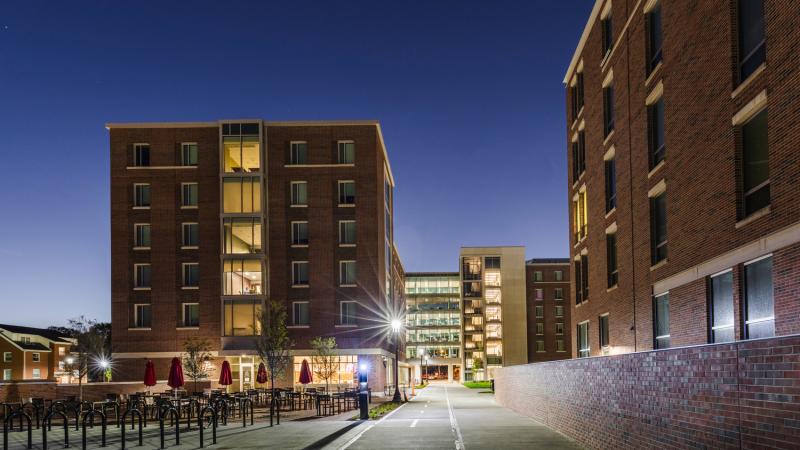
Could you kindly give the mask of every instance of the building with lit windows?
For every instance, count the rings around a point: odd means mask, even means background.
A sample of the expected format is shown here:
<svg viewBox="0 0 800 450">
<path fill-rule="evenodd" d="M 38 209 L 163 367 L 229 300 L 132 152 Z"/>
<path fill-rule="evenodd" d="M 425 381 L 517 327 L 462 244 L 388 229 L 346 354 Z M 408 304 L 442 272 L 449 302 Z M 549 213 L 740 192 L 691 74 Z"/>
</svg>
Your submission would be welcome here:
<svg viewBox="0 0 800 450">
<path fill-rule="evenodd" d="M 449 272 L 429 273 L 407 273 L 405 280 L 406 314 L 406 361 L 413 369 L 413 379 L 418 380 L 460 380 L 463 363 L 461 356 L 461 331 L 460 284 L 458 272 Z"/>
<path fill-rule="evenodd" d="M 70 348 L 75 344 L 75 339 L 53 330 L 11 325 L 0 324 L 0 383 L 4 381 L 35 380 L 54 380 L 64 383 L 72 381 L 72 373 L 69 363 Z"/>
<path fill-rule="evenodd" d="M 286 305 L 295 370 L 285 378 L 295 379 L 303 359 L 311 360 L 310 339 L 328 335 L 336 337 L 340 361 L 336 384 L 353 384 L 359 363 L 366 363 L 371 369 L 370 383 L 376 391 L 393 382 L 394 339 L 388 335 L 389 322 L 403 313 L 403 270 L 393 242 L 393 178 L 379 122 L 371 121 L 333 122 L 270 122 L 251 120 L 189 123 L 109 123 L 111 163 L 111 220 L 112 314 L 115 380 L 139 380 L 146 360 L 154 360 L 159 379 L 166 379 L 170 359 L 181 352 L 186 339 L 195 337 L 209 340 L 216 365 L 226 358 L 233 367 L 234 390 L 253 387 L 259 361 L 255 355 L 253 335 L 258 332 L 257 317 L 265 301 L 276 300 Z"/>
<path fill-rule="evenodd" d="M 795 51 L 800 40 L 797 3 L 788 1 L 741 0 L 684 2 L 597 0 L 565 76 L 570 197 L 572 285 L 572 344 L 579 357 L 796 334 L 800 331 L 797 302 L 800 276 L 800 204 L 797 199 L 800 155 L 797 151 L 797 88 L 800 78 Z"/>
</svg>

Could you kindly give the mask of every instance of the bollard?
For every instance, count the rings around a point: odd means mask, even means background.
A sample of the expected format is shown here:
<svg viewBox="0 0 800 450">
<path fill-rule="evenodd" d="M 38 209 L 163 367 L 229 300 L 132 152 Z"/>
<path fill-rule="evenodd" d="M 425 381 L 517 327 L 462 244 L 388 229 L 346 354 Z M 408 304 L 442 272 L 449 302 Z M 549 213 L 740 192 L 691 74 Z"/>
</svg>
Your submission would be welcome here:
<svg viewBox="0 0 800 450">
<path fill-rule="evenodd" d="M 28 443 L 27 448 L 32 449 L 32 421 L 30 416 L 20 409 L 11 413 L 7 416 L 5 416 L 3 427 L 3 440 L 4 450 L 8 450 L 8 439 L 9 425 L 11 425 L 13 432 L 13 418 L 20 417 L 20 431 L 22 431 L 22 421 L 24 418 L 28 426 Z"/>
<path fill-rule="evenodd" d="M 131 414 L 131 430 L 135 429 L 134 428 L 134 418 L 138 418 L 139 432 L 139 446 L 143 445 L 142 413 L 136 409 L 129 409 L 122 415 L 121 422 L 121 442 L 122 450 L 124 450 L 126 445 L 126 431 L 125 421 L 128 415 Z"/>
<path fill-rule="evenodd" d="M 215 409 L 211 406 L 207 406 L 202 409 L 198 415 L 199 436 L 200 442 L 200 448 L 204 448 L 204 428 L 203 423 L 207 412 L 211 412 L 212 439 L 212 443 L 215 444 L 217 443 L 216 437 L 217 421 L 217 413 Z"/>
<path fill-rule="evenodd" d="M 42 425 L 42 449 L 47 450 L 47 432 L 52 429 L 52 419 L 54 416 L 58 416 L 62 418 L 63 422 L 64 434 L 64 448 L 69 448 L 69 430 L 68 419 L 67 415 L 63 412 L 56 410 L 51 410 L 44 418 Z"/>
<path fill-rule="evenodd" d="M 91 419 L 89 423 L 93 429 L 96 414 L 101 416 L 101 447 L 106 447 L 106 439 L 107 417 L 102 411 L 98 410 L 90 409 L 83 414 L 82 419 L 82 449 L 86 450 L 87 446 L 87 419 Z"/>
<path fill-rule="evenodd" d="M 180 445 L 180 428 L 179 413 L 175 407 L 170 407 L 162 413 L 164 414 L 160 414 L 159 422 L 160 426 L 160 448 L 163 449 L 165 448 L 165 437 L 164 433 L 165 417 L 166 415 L 170 416 L 171 422 L 175 427 L 175 445 Z"/>
</svg>

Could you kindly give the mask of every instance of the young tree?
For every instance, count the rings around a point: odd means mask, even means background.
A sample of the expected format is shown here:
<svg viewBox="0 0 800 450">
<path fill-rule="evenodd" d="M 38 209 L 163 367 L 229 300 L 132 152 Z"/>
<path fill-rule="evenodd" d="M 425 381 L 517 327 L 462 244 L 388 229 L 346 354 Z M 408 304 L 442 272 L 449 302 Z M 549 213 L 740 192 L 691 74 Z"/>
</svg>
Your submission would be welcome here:
<svg viewBox="0 0 800 450">
<path fill-rule="evenodd" d="M 77 355 L 73 360 L 72 366 L 74 370 L 78 372 L 79 382 L 79 395 L 80 401 L 83 401 L 83 378 L 91 375 L 102 374 L 105 370 L 99 365 L 101 361 L 108 361 L 110 354 L 110 349 L 107 345 L 107 335 L 97 321 L 88 319 L 83 316 L 69 320 L 70 335 L 76 340 L 76 344 L 72 347 L 71 351 Z"/>
<path fill-rule="evenodd" d="M 483 361 L 481 358 L 475 357 L 472 361 L 472 367 L 473 371 L 478 371 L 482 369 L 483 367 Z"/>
<path fill-rule="evenodd" d="M 320 379 L 324 380 L 326 384 L 326 392 L 329 392 L 329 381 L 334 376 L 338 369 L 338 362 L 334 352 L 338 346 L 334 337 L 316 337 L 310 342 L 311 346 L 315 353 L 312 357 L 312 363 L 314 374 Z"/>
<path fill-rule="evenodd" d="M 289 351 L 292 345 L 286 325 L 287 313 L 283 303 L 273 300 L 267 302 L 257 316 L 258 326 L 256 330 L 255 346 L 257 354 L 265 364 L 269 376 L 271 389 L 270 420 L 270 425 L 272 426 L 275 407 L 274 385 L 275 379 L 283 376 L 290 362 Z M 279 413 L 277 423 L 280 424 L 280 418 Z"/>
<path fill-rule="evenodd" d="M 210 343 L 206 339 L 190 338 L 185 341 L 183 345 L 184 350 L 183 361 L 183 365 L 184 371 L 189 378 L 193 380 L 194 384 L 194 391 L 197 392 L 197 387 L 198 381 L 209 377 L 207 366 L 211 358 L 210 349 Z"/>
</svg>

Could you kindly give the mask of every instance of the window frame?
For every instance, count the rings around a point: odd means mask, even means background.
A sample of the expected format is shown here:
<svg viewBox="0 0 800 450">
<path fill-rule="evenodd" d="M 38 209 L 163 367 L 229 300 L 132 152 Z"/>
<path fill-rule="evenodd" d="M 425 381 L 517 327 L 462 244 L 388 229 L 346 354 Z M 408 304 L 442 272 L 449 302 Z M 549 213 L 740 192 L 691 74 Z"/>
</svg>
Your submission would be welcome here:
<svg viewBox="0 0 800 450">
<path fill-rule="evenodd" d="M 186 167 L 197 167 L 199 160 L 199 147 L 197 142 L 181 142 L 181 166 Z M 194 150 L 194 163 L 192 163 L 191 152 L 187 152 L 187 150 L 191 150 L 193 148 Z"/>
<path fill-rule="evenodd" d="M 199 222 L 181 222 L 181 249 L 199 249 Z M 191 232 L 187 234 L 187 227 L 191 229 L 192 225 L 196 228 L 195 237 L 197 242 L 193 243 L 187 241 L 187 237 L 190 237 L 192 233 Z"/>
<path fill-rule="evenodd" d="M 745 219 L 771 206 L 772 201 L 772 197 L 769 149 L 769 122 L 768 105 L 764 103 L 740 124 L 737 127 L 738 140 L 741 148 L 739 158 L 740 162 L 739 167 L 739 172 L 741 173 L 740 186 L 740 201 L 741 205 L 739 213 L 739 220 Z M 767 156 L 766 162 L 767 170 L 767 178 L 748 190 L 746 191 L 747 170 L 748 160 L 747 161 L 746 135 L 747 127 L 757 119 L 761 120 L 762 116 L 765 123 L 764 137 Z M 763 193 L 764 189 L 766 192 L 766 203 L 762 205 L 757 203 L 755 207 L 751 208 L 749 204 L 748 199 Z"/>
<path fill-rule="evenodd" d="M 149 143 L 133 143 L 133 167 L 151 167 L 151 147 Z M 146 158 L 143 158 L 142 151 L 146 150 Z M 146 161 L 142 161 L 142 159 L 146 159 Z"/>
<path fill-rule="evenodd" d="M 743 54 L 744 49 L 742 28 L 742 0 L 737 0 L 735 5 L 736 29 L 736 47 L 737 51 L 735 63 L 737 85 L 741 85 L 756 73 L 760 67 L 766 63 L 766 14 L 764 10 L 764 2 L 761 1 L 762 8 L 761 17 L 762 39 L 747 55 Z M 749 61 L 753 57 L 763 52 L 761 63 L 756 66 L 751 68 L 747 74 L 744 73 L 744 67 Z"/>
<path fill-rule="evenodd" d="M 358 326 L 358 320 L 357 316 L 358 302 L 354 300 L 339 300 L 339 326 Z M 355 310 L 353 316 L 346 316 L 344 313 L 344 308 L 345 304 L 351 304 L 355 305 Z M 352 317 L 352 323 L 348 321 L 344 321 L 345 317 Z"/>
<path fill-rule="evenodd" d="M 38 363 L 41 362 L 41 353 L 37 352 L 32 352 L 31 356 L 32 358 L 32 362 Z"/>
<path fill-rule="evenodd" d="M 152 228 L 150 223 L 134 223 L 134 235 L 133 250 L 148 250 L 151 248 L 152 240 Z M 140 245 L 144 243 L 139 241 L 140 235 L 139 231 L 145 227 L 148 229 L 147 234 L 148 240 L 151 241 L 146 244 L 148 245 Z"/>
<path fill-rule="evenodd" d="M 650 202 L 650 222 L 651 234 L 650 238 L 651 262 L 652 267 L 668 259 L 668 240 L 667 205 L 666 191 L 662 191 L 649 198 Z M 663 200 L 663 210 L 664 232 L 663 240 L 659 242 L 657 234 L 658 234 L 659 219 L 662 217 L 659 213 L 659 206 L 658 202 Z"/>
<path fill-rule="evenodd" d="M 200 328 L 200 302 L 183 302 L 181 308 L 182 315 L 181 326 L 183 328 Z M 191 324 L 187 322 L 187 308 L 193 306 L 197 306 L 197 324 Z"/>
<path fill-rule="evenodd" d="M 608 349 L 610 346 L 609 313 L 605 313 L 598 316 L 598 327 L 600 348 L 604 350 Z"/>
<path fill-rule="evenodd" d="M 559 318 L 563 318 L 564 316 L 564 306 L 562 305 L 555 305 L 554 308 L 554 317 Z"/>
<path fill-rule="evenodd" d="M 653 349 L 660 349 L 671 348 L 671 320 L 669 296 L 669 291 L 653 296 L 652 304 L 653 312 Z M 666 298 L 667 309 L 666 322 L 666 326 L 669 333 L 664 335 L 658 335 L 657 331 L 660 325 L 659 321 L 661 318 L 658 313 L 659 299 L 663 298 Z M 666 345 L 659 344 L 664 341 L 666 341 Z"/>
<path fill-rule="evenodd" d="M 743 285 L 741 307 L 742 308 L 743 340 L 756 339 L 751 336 L 751 325 L 769 322 L 772 322 L 773 329 L 771 337 L 775 337 L 775 282 L 774 284 L 775 269 L 773 255 L 771 253 L 749 261 L 743 264 L 742 283 Z M 770 260 L 770 283 L 772 287 L 771 292 L 772 316 L 761 317 L 754 319 L 750 319 L 749 307 L 751 303 L 750 298 L 748 276 L 748 268 L 767 260 Z"/>
<path fill-rule="evenodd" d="M 308 181 L 290 181 L 290 207 L 297 208 L 308 207 Z M 305 192 L 305 202 L 301 203 L 297 202 L 296 195 L 295 186 L 300 186 L 304 186 Z M 297 197 L 299 197 L 299 190 L 297 193 Z"/>
<path fill-rule="evenodd" d="M 200 277 L 199 266 L 199 262 L 182 262 L 181 265 L 181 289 L 186 290 L 192 290 L 199 289 Z M 191 273 L 186 271 L 192 267 L 195 267 L 197 272 L 196 277 L 195 284 L 188 284 L 187 281 L 191 282 L 191 276 L 187 279 L 187 275 Z"/>
<path fill-rule="evenodd" d="M 338 192 L 338 207 L 355 207 L 356 203 L 355 180 L 337 180 Z M 348 202 L 349 198 L 343 190 L 346 185 L 352 185 L 353 187 L 352 201 Z"/>
<path fill-rule="evenodd" d="M 181 182 L 181 209 L 197 209 L 199 206 L 199 184 L 196 182 Z M 190 203 L 192 195 L 192 187 L 194 187 L 194 203 Z"/>
<path fill-rule="evenodd" d="M 536 305 L 535 308 L 535 318 L 540 319 L 544 318 L 544 306 L 542 305 Z"/>
<path fill-rule="evenodd" d="M 647 105 L 648 137 L 649 168 L 652 172 L 661 162 L 665 161 L 666 157 L 665 105 L 662 94 L 659 97 Z M 663 138 L 663 142 L 657 143 L 659 135 Z"/>
<path fill-rule="evenodd" d="M 663 17 L 661 13 L 661 1 L 656 1 L 654 5 L 645 13 L 645 28 L 646 50 L 646 74 L 650 75 L 662 61 L 663 57 Z M 658 33 L 660 44 L 657 49 L 653 48 L 653 42 L 654 38 L 653 31 L 656 29 L 653 25 L 653 17 L 658 14 Z"/>
<path fill-rule="evenodd" d="M 603 102 L 603 128 L 604 132 L 603 137 L 607 139 L 615 129 L 615 100 L 614 83 L 613 80 L 607 85 L 602 88 Z"/>
<path fill-rule="evenodd" d="M 290 141 L 289 146 L 289 160 L 288 165 L 308 165 L 308 141 L 297 140 L 299 141 Z M 295 157 L 300 155 L 298 152 L 297 156 L 295 152 L 296 147 L 299 151 L 299 145 L 304 145 L 304 149 L 305 151 L 301 162 L 298 157 L 297 160 Z"/>
<path fill-rule="evenodd" d="M 150 183 L 133 183 L 133 209 L 142 209 L 140 210 L 150 209 L 152 201 L 152 191 Z M 140 204 L 139 188 L 146 188 L 147 192 L 147 204 Z"/>
<path fill-rule="evenodd" d="M 305 288 L 309 287 L 310 283 L 310 271 L 308 270 L 309 266 L 309 261 L 305 260 L 298 260 L 296 261 L 292 261 L 291 265 L 292 271 L 292 275 L 291 279 L 293 288 Z M 298 273 L 296 267 L 302 265 L 306 265 L 306 278 L 305 283 L 298 283 L 299 280 L 297 278 Z"/>
<path fill-rule="evenodd" d="M 356 220 L 338 220 L 339 228 L 339 241 L 338 243 L 339 247 L 355 247 L 357 244 L 357 235 Z M 352 243 L 344 242 L 343 236 L 347 233 L 343 233 L 344 230 L 343 225 L 347 224 L 352 222 L 353 226 L 353 230 L 354 238 Z"/>
<path fill-rule="evenodd" d="M 152 290 L 152 267 L 151 263 L 133 263 L 134 273 L 134 285 L 134 290 Z M 140 284 L 140 279 L 139 269 L 140 267 L 144 268 L 145 267 L 149 268 L 149 273 L 150 283 L 146 286 Z"/>
<path fill-rule="evenodd" d="M 11 352 L 3 352 L 3 362 L 6 363 L 12 363 L 13 361 L 13 353 Z"/>
<path fill-rule="evenodd" d="M 357 287 L 357 269 L 356 260 L 339 260 L 339 287 Z M 344 280 L 345 266 L 352 263 L 353 267 L 353 272 L 354 280 Z M 345 281 L 352 281 L 352 283 L 345 283 Z"/>
<path fill-rule="evenodd" d="M 591 356 L 591 345 L 589 336 L 590 328 L 589 320 L 581 322 L 576 325 L 577 330 L 576 335 L 576 353 L 578 358 L 585 358 Z M 585 342 L 585 346 L 581 345 Z"/>
<path fill-rule="evenodd" d="M 310 301 L 306 300 L 299 300 L 295 301 L 292 301 L 292 327 L 310 327 Z M 300 319 L 298 316 L 298 311 L 297 307 L 300 305 L 305 305 L 307 318 L 307 323 L 300 323 Z"/>
<path fill-rule="evenodd" d="M 152 329 L 152 303 L 133 303 L 133 309 L 134 314 L 133 327 L 131 328 L 138 329 Z M 150 323 L 145 325 L 143 322 L 143 311 L 140 311 L 139 307 L 145 308 L 149 308 L 150 318 Z"/>
<path fill-rule="evenodd" d="M 619 279 L 619 270 L 617 248 L 617 238 L 616 231 L 610 233 L 606 233 L 606 247 L 607 279 L 607 288 L 611 288 L 618 285 Z"/>
<path fill-rule="evenodd" d="M 355 165 L 355 141 L 351 140 L 338 140 L 337 143 L 337 164 L 344 165 Z M 348 162 L 345 160 L 348 158 L 343 158 L 343 156 L 346 156 L 346 148 L 347 144 L 352 144 L 352 161 Z"/>
<path fill-rule="evenodd" d="M 616 197 L 617 193 L 616 188 L 616 161 L 615 157 L 613 157 L 604 160 L 605 190 L 605 212 L 609 213 L 616 208 Z"/>
<path fill-rule="evenodd" d="M 309 222 L 306 220 L 299 221 L 290 221 L 291 235 L 291 247 L 300 248 L 305 248 L 309 246 L 309 231 L 308 226 Z M 299 229 L 301 225 L 305 225 L 305 240 L 303 243 L 299 238 Z"/>
<path fill-rule="evenodd" d="M 708 317 L 708 343 L 719 343 L 732 342 L 736 340 L 735 325 L 736 321 L 735 314 L 734 287 L 733 282 L 733 269 L 728 269 L 721 272 L 711 275 L 707 277 L 707 295 Z M 731 284 L 730 298 L 725 300 L 730 302 L 731 313 L 732 317 L 730 322 L 722 325 L 715 325 L 716 316 L 715 311 L 715 302 L 714 280 L 720 277 L 730 277 L 730 286 Z M 723 340 L 719 340 L 716 336 L 717 330 L 733 330 L 731 341 Z"/>
</svg>

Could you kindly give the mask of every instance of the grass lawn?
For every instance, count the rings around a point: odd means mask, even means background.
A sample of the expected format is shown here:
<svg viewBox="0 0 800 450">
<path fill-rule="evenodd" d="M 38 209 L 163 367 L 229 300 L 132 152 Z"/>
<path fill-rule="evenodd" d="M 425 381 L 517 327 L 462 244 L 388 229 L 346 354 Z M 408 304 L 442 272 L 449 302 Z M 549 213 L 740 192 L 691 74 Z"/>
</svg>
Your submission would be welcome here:
<svg viewBox="0 0 800 450">
<path fill-rule="evenodd" d="M 463 383 L 464 386 L 471 389 L 491 389 L 491 381 L 485 380 L 487 381 L 467 381 Z"/>
<path fill-rule="evenodd" d="M 428 386 L 426 385 L 428 384 L 419 384 L 415 386 L 415 389 L 422 389 Z"/>
</svg>

